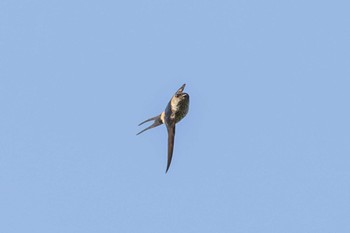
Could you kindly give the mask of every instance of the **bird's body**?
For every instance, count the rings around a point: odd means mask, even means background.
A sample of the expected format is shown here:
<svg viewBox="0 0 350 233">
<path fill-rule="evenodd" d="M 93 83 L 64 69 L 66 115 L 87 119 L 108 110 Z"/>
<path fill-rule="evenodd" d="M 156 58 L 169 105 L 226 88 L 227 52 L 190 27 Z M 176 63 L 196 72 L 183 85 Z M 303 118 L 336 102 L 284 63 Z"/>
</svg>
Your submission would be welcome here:
<svg viewBox="0 0 350 233">
<path fill-rule="evenodd" d="M 165 110 L 159 115 L 151 118 L 139 124 L 140 125 L 146 122 L 154 120 L 154 123 L 150 126 L 138 133 L 137 135 L 147 130 L 158 126 L 162 124 L 166 125 L 168 133 L 168 159 L 166 173 L 170 166 L 172 158 L 174 144 L 175 128 L 175 124 L 182 120 L 188 112 L 189 108 L 189 95 L 183 92 L 185 87 L 184 83 L 179 89 L 173 96 L 169 102 Z"/>
<path fill-rule="evenodd" d="M 183 97 L 183 98 L 176 97 L 174 96 L 169 102 L 165 111 L 165 115 L 173 115 L 175 120 L 175 123 L 177 123 L 181 120 L 187 115 L 189 108 L 189 97 L 187 93 L 182 93 Z"/>
</svg>

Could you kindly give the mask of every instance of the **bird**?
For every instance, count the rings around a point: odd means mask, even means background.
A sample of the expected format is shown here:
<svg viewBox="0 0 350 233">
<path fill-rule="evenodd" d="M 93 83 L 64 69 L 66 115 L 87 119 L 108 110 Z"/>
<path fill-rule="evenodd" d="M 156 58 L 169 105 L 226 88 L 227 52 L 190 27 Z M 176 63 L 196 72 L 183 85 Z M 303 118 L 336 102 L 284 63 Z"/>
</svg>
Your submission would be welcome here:
<svg viewBox="0 0 350 233">
<path fill-rule="evenodd" d="M 186 85 L 187 84 L 183 84 L 175 93 L 170 100 L 165 109 L 162 113 L 154 117 L 148 119 L 140 123 L 139 126 L 145 123 L 150 121 L 154 121 L 153 124 L 136 134 L 139 135 L 145 131 L 156 127 L 160 125 L 165 124 L 168 134 L 168 143 L 167 164 L 166 173 L 168 172 L 172 159 L 174 147 L 175 128 L 177 123 L 183 119 L 187 114 L 189 110 L 189 105 L 190 99 L 187 93 L 183 92 Z"/>
</svg>

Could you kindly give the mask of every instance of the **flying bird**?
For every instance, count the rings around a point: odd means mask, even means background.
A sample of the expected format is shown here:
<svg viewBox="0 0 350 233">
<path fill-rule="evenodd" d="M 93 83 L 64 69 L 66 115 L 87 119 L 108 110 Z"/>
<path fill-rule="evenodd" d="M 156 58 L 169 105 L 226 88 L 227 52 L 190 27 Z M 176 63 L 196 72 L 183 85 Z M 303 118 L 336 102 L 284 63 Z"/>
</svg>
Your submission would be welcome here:
<svg viewBox="0 0 350 233">
<path fill-rule="evenodd" d="M 172 159 L 173 151 L 174 147 L 175 125 L 181 120 L 185 117 L 188 112 L 189 108 L 189 95 L 183 92 L 186 84 L 183 84 L 172 97 L 165 109 L 160 115 L 150 118 L 146 120 L 139 124 L 139 126 L 145 123 L 150 121 L 154 121 L 152 125 L 139 132 L 137 136 L 145 131 L 163 124 L 165 124 L 168 132 L 168 149 L 166 174 L 170 166 Z"/>
</svg>

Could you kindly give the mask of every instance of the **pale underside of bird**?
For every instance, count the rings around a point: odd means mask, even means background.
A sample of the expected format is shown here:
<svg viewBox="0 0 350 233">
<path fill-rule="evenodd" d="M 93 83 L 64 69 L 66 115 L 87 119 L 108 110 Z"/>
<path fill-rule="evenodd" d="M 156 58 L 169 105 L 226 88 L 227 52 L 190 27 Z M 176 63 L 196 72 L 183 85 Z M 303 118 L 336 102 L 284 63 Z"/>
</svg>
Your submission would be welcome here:
<svg viewBox="0 0 350 233">
<path fill-rule="evenodd" d="M 186 84 L 183 84 L 172 97 L 165 109 L 162 113 L 157 116 L 148 119 L 139 124 L 139 126 L 145 123 L 150 121 L 154 121 L 152 125 L 139 132 L 137 136 L 145 131 L 163 124 L 165 124 L 168 132 L 168 148 L 167 165 L 166 172 L 168 171 L 171 163 L 174 147 L 175 125 L 185 117 L 188 112 L 189 108 L 189 95 L 183 92 Z"/>
</svg>

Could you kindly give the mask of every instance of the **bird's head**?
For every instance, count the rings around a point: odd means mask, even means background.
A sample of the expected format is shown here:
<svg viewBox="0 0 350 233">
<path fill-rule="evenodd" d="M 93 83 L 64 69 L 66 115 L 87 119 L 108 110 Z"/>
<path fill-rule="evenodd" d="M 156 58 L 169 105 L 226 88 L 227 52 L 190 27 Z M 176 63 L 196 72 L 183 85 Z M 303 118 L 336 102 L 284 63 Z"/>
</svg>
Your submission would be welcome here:
<svg viewBox="0 0 350 233">
<path fill-rule="evenodd" d="M 176 99 L 177 97 L 180 101 L 183 100 L 189 99 L 189 95 L 186 93 L 176 93 L 175 96 Z"/>
<path fill-rule="evenodd" d="M 188 100 L 189 99 L 189 95 L 188 94 L 183 92 L 186 85 L 187 84 L 183 84 L 177 91 L 174 96 L 174 97 L 180 101 L 184 100 Z"/>
<path fill-rule="evenodd" d="M 184 103 L 188 103 L 189 101 L 189 96 L 188 94 L 183 92 L 184 89 L 186 84 L 183 84 L 177 91 L 174 95 L 171 100 L 171 105 L 173 110 L 177 111 L 177 110 L 183 102 Z"/>
</svg>

